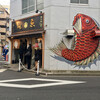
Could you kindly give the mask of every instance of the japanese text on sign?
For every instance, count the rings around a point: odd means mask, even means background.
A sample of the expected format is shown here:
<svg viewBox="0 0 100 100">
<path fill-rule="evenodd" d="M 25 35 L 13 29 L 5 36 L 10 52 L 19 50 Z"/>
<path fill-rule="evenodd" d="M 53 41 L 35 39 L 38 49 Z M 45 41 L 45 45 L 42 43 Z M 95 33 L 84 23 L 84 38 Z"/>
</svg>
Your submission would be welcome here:
<svg viewBox="0 0 100 100">
<path fill-rule="evenodd" d="M 34 31 L 35 30 L 43 30 L 43 14 L 41 14 L 37 16 L 34 16 L 20 20 L 19 20 L 12 22 L 12 33 L 16 33 L 26 31 L 30 31 L 30 30 Z"/>
</svg>

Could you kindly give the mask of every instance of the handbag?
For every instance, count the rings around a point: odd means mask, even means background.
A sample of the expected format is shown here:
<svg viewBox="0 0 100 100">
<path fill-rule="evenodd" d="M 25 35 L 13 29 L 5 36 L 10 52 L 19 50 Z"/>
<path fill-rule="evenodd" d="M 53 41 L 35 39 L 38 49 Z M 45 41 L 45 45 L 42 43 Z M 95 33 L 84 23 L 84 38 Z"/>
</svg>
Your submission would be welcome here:
<svg viewBox="0 0 100 100">
<path fill-rule="evenodd" d="M 30 51 L 26 52 L 25 56 L 30 56 L 32 54 L 29 52 Z"/>
</svg>

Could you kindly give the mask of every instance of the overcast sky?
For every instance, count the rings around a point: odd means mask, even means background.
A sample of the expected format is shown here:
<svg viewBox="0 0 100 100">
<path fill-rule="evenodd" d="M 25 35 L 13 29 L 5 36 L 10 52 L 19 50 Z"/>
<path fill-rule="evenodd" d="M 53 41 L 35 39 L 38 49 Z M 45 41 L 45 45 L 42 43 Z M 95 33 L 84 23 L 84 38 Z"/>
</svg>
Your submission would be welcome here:
<svg viewBox="0 0 100 100">
<path fill-rule="evenodd" d="M 3 5 L 10 5 L 10 0 L 0 0 L 0 4 Z"/>
</svg>

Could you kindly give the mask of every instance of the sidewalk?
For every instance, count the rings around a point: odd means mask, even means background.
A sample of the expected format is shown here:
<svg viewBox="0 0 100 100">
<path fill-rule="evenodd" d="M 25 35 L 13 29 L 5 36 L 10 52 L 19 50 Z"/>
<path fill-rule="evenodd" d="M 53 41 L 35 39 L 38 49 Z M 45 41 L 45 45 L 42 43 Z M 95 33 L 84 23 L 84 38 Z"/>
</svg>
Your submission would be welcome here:
<svg viewBox="0 0 100 100">
<path fill-rule="evenodd" d="M 1 55 L 0 56 L 0 67 L 1 67 L 7 64 L 7 63 Z"/>
<path fill-rule="evenodd" d="M 0 61 L 4 61 L 2 56 L 0 54 Z"/>
<path fill-rule="evenodd" d="M 36 71 L 35 71 L 32 69 L 29 70 L 26 68 L 27 69 L 23 68 L 20 64 L 21 68 L 20 69 L 22 70 L 19 70 L 19 64 L 18 63 L 16 64 L 9 64 L 5 61 L 3 61 L 3 65 L 1 65 L 9 70 L 20 72 L 23 72 L 21 71 L 25 72 L 29 72 L 33 74 L 36 74 L 38 72 Z M 44 75 L 42 74 L 46 75 L 46 73 L 42 72 L 42 69 L 40 69 L 39 72 L 39 74 L 41 74 Z"/>
<path fill-rule="evenodd" d="M 54 70 L 56 71 L 50 70 L 52 71 L 44 70 L 40 69 L 39 72 L 40 75 L 51 76 L 100 76 L 100 71 L 81 71 L 75 70 L 77 71 L 73 70 Z M 17 64 L 9 64 L 8 66 L 9 70 L 18 71 L 19 65 Z M 27 70 L 22 68 L 22 70 L 20 71 L 26 72 L 33 73 L 31 74 L 36 74 L 37 72 L 38 71 L 31 70 Z"/>
<path fill-rule="evenodd" d="M 39 74 L 41 75 L 52 76 L 56 75 L 54 76 L 100 76 L 100 71 L 84 71 L 86 70 L 82 71 L 76 70 L 77 71 L 73 70 L 53 70 L 47 71 L 49 70 L 43 70 L 41 67 L 39 70 Z M 19 64 L 8 64 L 8 62 L 4 61 L 2 57 L 0 55 L 0 64 L 1 66 L 6 68 L 10 70 L 17 71 L 19 71 Z M 29 72 L 33 74 L 36 74 L 38 72 L 33 70 L 34 69 L 29 70 L 25 69 L 22 67 L 21 66 L 21 71 L 25 72 Z"/>
</svg>

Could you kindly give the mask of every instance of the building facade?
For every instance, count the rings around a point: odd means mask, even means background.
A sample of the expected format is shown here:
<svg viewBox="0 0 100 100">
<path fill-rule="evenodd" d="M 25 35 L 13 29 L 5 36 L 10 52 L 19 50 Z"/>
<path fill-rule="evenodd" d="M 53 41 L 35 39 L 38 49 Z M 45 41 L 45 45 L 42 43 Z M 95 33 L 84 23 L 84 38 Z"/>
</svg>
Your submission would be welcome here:
<svg viewBox="0 0 100 100">
<path fill-rule="evenodd" d="M 0 4 L 0 56 L 2 52 L 2 46 L 6 45 L 7 43 L 8 45 L 8 41 L 7 36 L 9 33 L 9 20 L 8 22 L 9 18 L 9 12 L 8 14 L 9 9 L 9 6 L 5 6 L 3 5 L 1 6 Z"/>
<path fill-rule="evenodd" d="M 73 38 L 75 37 L 75 33 L 79 33 L 77 32 L 74 26 L 74 34 L 72 31 L 72 36 L 68 35 L 68 30 L 73 30 L 73 24 L 76 19 L 74 19 L 78 16 L 75 16 L 80 13 L 82 15 L 77 15 L 79 16 L 89 18 L 96 24 L 97 28 L 94 29 L 99 30 L 99 25 L 97 25 L 97 21 L 99 24 L 100 20 L 100 17 L 99 19 L 100 13 L 100 5 L 99 7 L 100 1 L 98 0 L 51 0 L 11 0 L 11 7 L 10 11 L 11 13 L 10 18 L 15 20 L 11 22 L 10 29 L 11 34 L 10 39 L 11 39 L 10 48 L 10 62 L 17 60 L 14 62 L 18 62 L 18 47 L 20 44 L 20 40 L 24 40 L 23 41 L 27 40 L 27 46 L 30 42 L 32 45 L 34 44 L 36 39 L 41 40 L 42 42 L 42 68 L 45 70 L 84 70 L 95 71 L 100 70 L 100 68 L 99 63 L 100 65 L 99 56 L 99 52 L 95 52 L 98 51 L 99 51 L 99 47 L 96 47 L 96 50 L 95 48 L 91 54 L 90 52 L 91 50 L 90 48 L 85 51 L 90 53 L 90 54 L 90 55 L 80 60 L 81 57 L 88 54 L 81 53 L 76 51 L 77 53 L 77 55 L 74 51 L 77 49 L 74 49 L 73 53 L 73 57 L 72 54 L 69 52 L 71 52 L 71 48 L 73 43 Z M 34 30 L 35 28 L 31 31 L 30 27 L 28 30 L 21 29 L 19 32 L 16 28 L 13 28 L 13 23 L 15 22 L 16 24 L 19 20 L 20 21 L 24 22 L 25 26 L 29 25 L 30 21 L 28 24 L 25 24 L 26 20 L 30 19 L 29 18 L 34 20 L 36 19 L 32 18 L 36 16 L 42 16 L 42 29 L 39 27 L 38 26 L 39 30 Z M 68 56 L 72 58 L 67 58 L 68 54 L 66 53 L 65 57 L 62 52 L 65 47 L 66 44 L 66 48 L 70 51 L 68 51 L 71 55 Z M 80 26 L 76 28 L 80 28 L 81 25 L 83 25 L 82 22 L 80 22 L 74 25 L 76 25 L 76 26 L 80 25 Z M 58 45 L 63 39 L 64 44 L 63 46 L 63 42 L 59 47 Z M 75 54 L 80 57 L 76 57 L 73 61 L 73 59 Z M 13 29 L 16 29 L 17 32 L 13 33 Z M 74 42 L 74 45 L 73 48 L 76 44 L 77 47 L 77 43 Z M 34 55 L 34 50 L 33 48 L 32 54 Z M 40 22 L 40 18 L 37 22 L 38 23 Z M 80 34 L 81 39 L 78 41 L 80 42 L 82 38 Z M 90 45 L 88 47 L 92 45 L 89 40 Z M 93 44 L 97 46 L 100 44 L 98 44 Z M 95 40 L 94 37 L 91 41 Z M 88 23 L 88 21 L 86 18 L 86 22 Z M 97 42 L 98 43 L 99 40 L 96 40 Z M 80 17 L 77 18 L 80 20 Z M 22 25 L 24 28 L 23 24 Z M 94 55 L 92 54 L 95 53 Z M 95 22 L 94 20 L 95 18 Z M 20 32 L 21 30 L 21 34 Z M 16 45 L 17 43 L 17 47 Z"/>
</svg>

